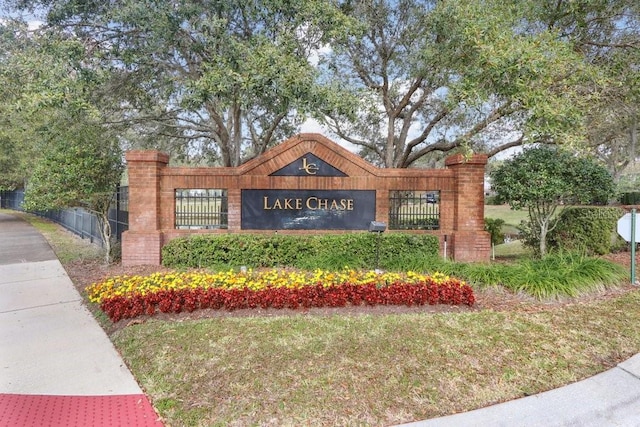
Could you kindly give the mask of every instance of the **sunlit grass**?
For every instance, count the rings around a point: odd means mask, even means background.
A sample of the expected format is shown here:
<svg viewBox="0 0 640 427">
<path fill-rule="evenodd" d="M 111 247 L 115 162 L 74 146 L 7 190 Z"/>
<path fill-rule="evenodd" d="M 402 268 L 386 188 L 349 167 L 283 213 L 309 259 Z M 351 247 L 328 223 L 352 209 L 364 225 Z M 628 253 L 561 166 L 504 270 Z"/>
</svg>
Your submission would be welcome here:
<svg viewBox="0 0 640 427">
<path fill-rule="evenodd" d="M 516 227 L 519 225 L 522 220 L 526 220 L 528 218 L 528 214 L 526 210 L 515 210 L 511 209 L 508 205 L 484 205 L 484 216 L 487 218 L 492 218 L 496 219 L 499 218 L 505 220 L 505 226 Z"/>
<path fill-rule="evenodd" d="M 462 313 L 385 315 L 275 316 L 270 312 L 261 317 L 226 317 L 206 320 L 152 321 L 124 328 L 113 336 L 113 341 L 168 426 L 271 425 L 286 426 L 391 425 L 465 411 L 540 392 L 591 376 L 640 351 L 639 309 L 640 291 L 635 291 L 605 302 L 574 303 L 565 307 L 502 312 L 492 310 Z M 512 265 L 443 263 L 459 273 L 466 265 L 470 275 L 489 284 L 504 281 L 513 285 L 515 274 L 533 283 L 535 277 L 562 277 L 563 262 L 570 262 L 566 275 L 589 279 L 608 271 L 610 267 L 570 257 L 563 260 L 548 260 L 540 264 L 525 258 Z M 77 244 L 79 248 L 67 251 L 78 259 L 87 256 L 85 242 L 45 220 L 37 219 L 34 224 L 46 234 L 67 243 L 56 245 L 56 252 Z M 509 268 L 522 268 L 524 272 L 516 274 Z"/>
<path fill-rule="evenodd" d="M 154 321 L 126 328 L 114 336 L 114 342 L 168 424 L 173 426 L 194 425 L 391 425 L 469 410 L 551 389 L 595 374 L 640 350 L 640 330 L 634 326 L 640 319 L 640 292 L 634 292 L 606 303 L 578 304 L 559 309 L 525 313 L 488 311 L 460 314 L 371 315 L 316 317 L 310 316 L 215 319 L 179 322 Z"/>
</svg>

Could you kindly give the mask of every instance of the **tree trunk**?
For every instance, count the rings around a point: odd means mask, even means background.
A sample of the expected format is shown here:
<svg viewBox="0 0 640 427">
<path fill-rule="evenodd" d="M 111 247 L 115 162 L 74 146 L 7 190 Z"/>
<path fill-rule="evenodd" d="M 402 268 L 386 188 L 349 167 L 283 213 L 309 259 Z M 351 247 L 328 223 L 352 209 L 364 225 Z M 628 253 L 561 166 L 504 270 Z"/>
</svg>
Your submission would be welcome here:
<svg viewBox="0 0 640 427">
<path fill-rule="evenodd" d="M 540 238 L 539 245 L 540 257 L 542 258 L 546 255 L 547 251 L 547 244 L 546 240 L 547 234 L 547 225 L 545 221 L 543 224 L 540 224 Z"/>
<path fill-rule="evenodd" d="M 240 106 L 236 103 L 230 113 L 233 117 L 233 134 L 231 143 L 233 148 L 232 149 L 232 162 L 231 166 L 236 167 L 240 165 L 241 161 L 242 137 L 242 111 Z"/>
<path fill-rule="evenodd" d="M 106 211 L 96 212 L 98 220 L 101 237 L 104 247 L 105 252 L 105 256 L 104 260 L 106 266 L 111 263 L 113 259 L 112 254 L 112 249 L 111 240 L 112 232 L 111 227 L 108 216 L 108 207 Z"/>
</svg>

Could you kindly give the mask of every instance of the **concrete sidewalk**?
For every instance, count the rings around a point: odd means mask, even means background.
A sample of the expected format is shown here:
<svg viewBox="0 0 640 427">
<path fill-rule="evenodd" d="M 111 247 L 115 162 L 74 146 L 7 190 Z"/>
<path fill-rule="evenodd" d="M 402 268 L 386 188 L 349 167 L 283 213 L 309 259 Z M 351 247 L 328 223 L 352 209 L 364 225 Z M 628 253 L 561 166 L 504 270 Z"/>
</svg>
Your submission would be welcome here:
<svg viewBox="0 0 640 427">
<path fill-rule="evenodd" d="M 0 426 L 40 425 L 93 426 L 138 425 L 143 426 L 162 425 L 150 404 L 105 333 L 82 304 L 81 297 L 46 241 L 31 225 L 11 214 L 0 213 Z"/>
</svg>

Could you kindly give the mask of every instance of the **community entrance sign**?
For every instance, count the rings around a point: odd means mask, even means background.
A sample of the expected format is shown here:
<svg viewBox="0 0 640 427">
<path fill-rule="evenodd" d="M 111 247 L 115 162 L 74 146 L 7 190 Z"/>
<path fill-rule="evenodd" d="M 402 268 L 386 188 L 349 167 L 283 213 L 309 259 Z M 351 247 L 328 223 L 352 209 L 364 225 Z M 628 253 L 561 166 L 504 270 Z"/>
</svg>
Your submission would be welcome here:
<svg viewBox="0 0 640 427">
<path fill-rule="evenodd" d="M 319 134 L 299 134 L 238 167 L 169 167 L 169 155 L 156 151 L 129 151 L 126 156 L 129 179 L 129 230 L 122 235 L 122 261 L 124 265 L 161 264 L 161 247 L 174 238 L 200 234 L 243 233 L 281 233 L 286 234 L 368 232 L 372 223 L 386 224 L 388 232 L 423 234 L 432 234 L 441 241 L 442 255 L 460 261 L 488 261 L 490 252 L 490 238 L 484 227 L 484 176 L 487 155 L 456 155 L 446 158 L 444 169 L 403 169 L 379 168 Z"/>
<path fill-rule="evenodd" d="M 241 229 L 248 229 L 264 230 L 367 230 L 370 223 L 375 219 L 376 203 L 376 195 L 374 190 L 258 190 L 246 189 L 241 191 L 242 203 Z"/>
</svg>

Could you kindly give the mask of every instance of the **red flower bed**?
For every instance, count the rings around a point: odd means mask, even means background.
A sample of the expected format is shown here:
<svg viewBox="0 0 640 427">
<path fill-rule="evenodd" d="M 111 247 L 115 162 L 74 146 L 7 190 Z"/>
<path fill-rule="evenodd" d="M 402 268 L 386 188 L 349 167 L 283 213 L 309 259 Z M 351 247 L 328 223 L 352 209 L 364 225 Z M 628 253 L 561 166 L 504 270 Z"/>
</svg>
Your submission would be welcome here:
<svg viewBox="0 0 640 427">
<path fill-rule="evenodd" d="M 343 307 L 349 305 L 402 305 L 413 306 L 443 304 L 472 306 L 475 302 L 473 290 L 468 284 L 439 284 L 429 281 L 415 284 L 395 283 L 381 287 L 372 284 L 358 285 L 348 284 L 326 287 L 321 284 L 294 289 L 284 288 L 270 288 L 254 291 L 248 289 L 238 290 L 229 290 L 216 288 L 202 289 L 186 289 L 161 291 L 144 295 L 135 295 L 127 297 L 117 296 L 105 299 L 99 306 L 113 322 L 143 315 L 152 315 L 158 312 L 169 313 L 192 312 L 199 309 L 221 309 L 232 310 L 257 308 L 292 309 L 320 307 Z"/>
</svg>

